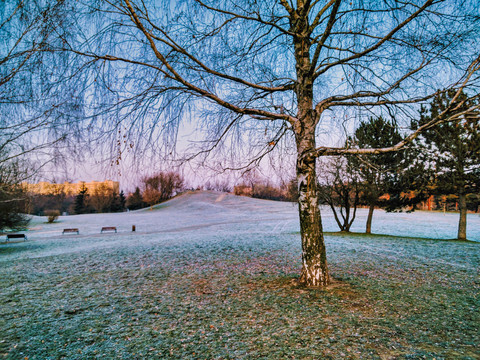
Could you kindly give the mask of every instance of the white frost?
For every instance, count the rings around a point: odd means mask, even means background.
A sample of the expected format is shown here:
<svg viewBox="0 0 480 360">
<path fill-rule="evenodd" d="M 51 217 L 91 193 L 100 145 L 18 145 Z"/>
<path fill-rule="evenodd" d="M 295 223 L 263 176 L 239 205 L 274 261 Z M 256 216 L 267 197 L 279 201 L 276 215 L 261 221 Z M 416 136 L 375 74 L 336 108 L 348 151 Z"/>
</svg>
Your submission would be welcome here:
<svg viewBox="0 0 480 360">
<path fill-rule="evenodd" d="M 101 251 L 117 244 L 121 246 L 136 246 L 140 243 L 168 245 L 191 238 L 208 240 L 214 237 L 230 238 L 238 236 L 254 236 L 261 240 L 261 236 L 276 234 L 289 234 L 300 231 L 297 204 L 255 199 L 208 191 L 188 193 L 150 209 L 112 214 L 97 214 L 62 216 L 55 224 L 46 224 L 46 217 L 35 217 L 27 234 L 31 248 L 27 251 L 10 255 L 2 254 L 2 260 L 12 257 L 39 257 L 95 249 Z M 459 214 L 449 213 L 419 211 L 412 213 L 387 213 L 381 210 L 375 210 L 372 227 L 372 233 L 382 234 L 440 239 L 452 239 L 456 237 Z M 467 239 L 480 241 L 480 214 L 468 214 L 467 227 Z M 328 232 L 339 231 L 330 208 L 321 208 L 323 229 Z M 368 209 L 358 209 L 357 217 L 351 229 L 354 232 L 364 232 Z M 62 235 L 63 228 L 79 228 L 81 235 Z M 119 233 L 99 233 L 103 226 L 116 226 Z M 132 232 L 132 225 L 136 225 L 136 232 Z"/>
</svg>

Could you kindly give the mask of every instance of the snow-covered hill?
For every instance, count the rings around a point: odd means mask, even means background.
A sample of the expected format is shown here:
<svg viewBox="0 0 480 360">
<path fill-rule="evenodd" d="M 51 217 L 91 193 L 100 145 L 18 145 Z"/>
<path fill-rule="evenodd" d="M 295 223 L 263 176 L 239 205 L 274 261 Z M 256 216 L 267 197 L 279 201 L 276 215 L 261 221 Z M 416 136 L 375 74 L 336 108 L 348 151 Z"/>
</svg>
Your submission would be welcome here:
<svg viewBox="0 0 480 360">
<path fill-rule="evenodd" d="M 150 235 L 174 232 L 179 233 L 185 232 L 185 237 L 190 231 L 205 234 L 259 232 L 270 233 L 299 232 L 299 224 L 296 204 L 263 200 L 210 191 L 198 191 L 188 192 L 171 200 L 153 207 L 130 212 L 110 214 L 94 214 L 63 216 L 54 224 L 46 224 L 45 217 L 34 217 L 30 229 L 27 233 L 30 239 L 35 240 L 57 237 L 61 239 L 77 235 L 62 235 L 63 228 L 77 228 L 81 231 L 79 237 L 91 236 L 100 237 L 111 237 L 113 234 L 99 234 L 102 226 L 116 226 L 118 231 L 117 235 Z M 456 237 L 458 214 L 417 211 L 413 213 L 387 213 L 381 210 L 375 210 L 372 229 L 374 234 L 384 234 L 400 236 L 433 238 L 438 239 L 452 239 Z M 480 214 L 468 214 L 467 234 L 470 240 L 480 241 Z M 324 230 L 328 232 L 339 231 L 330 209 L 325 207 L 321 210 Z M 351 231 L 356 232 L 364 232 L 367 209 L 359 209 Z M 132 225 L 136 226 L 136 233 L 131 233 Z"/>
</svg>

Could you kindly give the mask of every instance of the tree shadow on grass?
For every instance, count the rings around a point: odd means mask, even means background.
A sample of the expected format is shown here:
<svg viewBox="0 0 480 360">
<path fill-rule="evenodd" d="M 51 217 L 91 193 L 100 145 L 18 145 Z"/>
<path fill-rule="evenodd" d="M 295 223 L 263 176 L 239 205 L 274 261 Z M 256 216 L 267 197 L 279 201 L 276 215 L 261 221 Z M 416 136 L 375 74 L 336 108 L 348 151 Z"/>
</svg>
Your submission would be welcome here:
<svg viewBox="0 0 480 360">
<path fill-rule="evenodd" d="M 317 288 L 307 287 L 299 283 L 299 277 L 296 273 L 291 275 L 277 276 L 256 277 L 248 286 L 252 288 L 252 290 L 256 287 L 266 290 L 276 290 L 283 289 L 291 292 L 304 293 L 324 293 L 332 295 L 355 297 L 358 295 L 353 286 L 353 285 L 345 281 L 341 278 L 331 277 L 331 282 L 326 288 Z"/>
<path fill-rule="evenodd" d="M 339 232 L 324 232 L 325 235 L 332 236 L 353 236 L 363 238 L 375 239 L 378 238 L 393 239 L 397 239 L 401 240 L 402 239 L 424 241 L 431 241 L 452 242 L 473 244 L 480 244 L 480 241 L 471 240 L 465 239 L 467 240 L 453 239 L 443 239 L 423 237 L 413 236 L 405 236 L 382 234 L 374 234 L 376 233 L 366 234 L 368 233 L 337 231 Z"/>
<path fill-rule="evenodd" d="M 476 244 L 480 244 L 480 241 L 476 240 L 472 240 L 466 239 L 467 240 L 453 239 L 433 238 L 414 236 L 400 235 L 378 234 L 373 233 L 369 234 L 362 232 L 354 232 L 338 231 L 334 232 L 326 231 L 324 233 L 325 236 L 353 236 L 361 238 L 366 238 L 373 239 L 377 238 L 402 239 L 424 241 L 454 242 L 461 243 Z M 295 231 L 288 234 L 295 235 L 300 235 L 300 231 Z"/>
<path fill-rule="evenodd" d="M 0 242 L 0 256 L 6 255 L 10 255 L 24 251 L 31 250 L 35 249 L 40 247 L 40 245 L 31 241 L 11 241 L 7 242 L 3 241 L 5 242 Z"/>
</svg>

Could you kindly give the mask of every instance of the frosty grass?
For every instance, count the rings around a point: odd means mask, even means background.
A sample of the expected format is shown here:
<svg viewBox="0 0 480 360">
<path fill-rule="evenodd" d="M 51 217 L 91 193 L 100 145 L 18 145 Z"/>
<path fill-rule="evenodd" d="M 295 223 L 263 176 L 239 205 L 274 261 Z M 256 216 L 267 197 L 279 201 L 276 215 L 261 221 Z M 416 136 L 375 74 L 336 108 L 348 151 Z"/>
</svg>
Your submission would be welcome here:
<svg viewBox="0 0 480 360">
<path fill-rule="evenodd" d="M 260 200 L 212 192 L 186 194 L 150 209 L 118 214 L 95 214 L 60 217 L 58 223 L 46 224 L 46 218 L 34 217 L 27 235 L 28 242 L 0 243 L 0 358 L 13 359 L 231 359 L 267 358 L 272 359 L 480 359 L 480 291 L 480 215 L 469 213 L 467 237 L 474 242 L 450 241 L 455 237 L 458 214 L 422 212 L 389 214 L 376 209 L 373 222 L 373 233 L 387 235 L 339 234 L 329 209 L 322 209 L 323 227 L 328 233 L 326 239 L 329 264 L 334 283 L 327 290 L 313 290 L 297 287 L 296 282 L 300 269 L 300 241 L 297 209 L 293 204 Z M 361 209 L 351 231 L 364 232 L 366 210 Z M 119 232 L 99 234 L 102 226 L 116 226 Z M 63 228 L 79 228 L 80 235 L 62 235 Z"/>
</svg>

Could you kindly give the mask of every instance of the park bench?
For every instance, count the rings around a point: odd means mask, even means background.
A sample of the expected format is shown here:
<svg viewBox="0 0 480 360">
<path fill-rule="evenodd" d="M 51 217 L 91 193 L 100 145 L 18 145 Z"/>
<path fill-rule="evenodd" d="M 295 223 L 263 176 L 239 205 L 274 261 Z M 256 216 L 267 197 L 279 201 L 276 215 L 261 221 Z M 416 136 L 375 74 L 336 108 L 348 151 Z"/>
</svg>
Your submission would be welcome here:
<svg viewBox="0 0 480 360">
<path fill-rule="evenodd" d="M 115 231 L 116 234 L 117 230 L 116 227 L 102 227 L 101 229 L 101 233 L 108 231 Z"/>
<path fill-rule="evenodd" d="M 63 229 L 63 230 L 62 234 L 69 233 L 75 233 L 79 234 L 79 229 L 77 228 L 66 228 L 68 229 Z"/>
<path fill-rule="evenodd" d="M 23 238 L 25 242 L 27 240 L 27 236 L 24 234 L 7 234 L 7 242 L 11 239 L 19 238 Z"/>
</svg>

